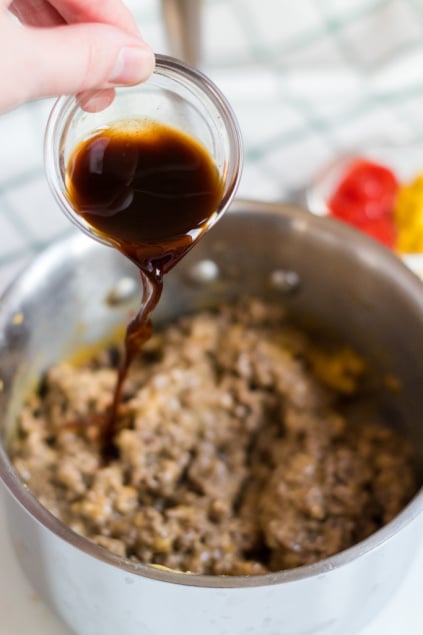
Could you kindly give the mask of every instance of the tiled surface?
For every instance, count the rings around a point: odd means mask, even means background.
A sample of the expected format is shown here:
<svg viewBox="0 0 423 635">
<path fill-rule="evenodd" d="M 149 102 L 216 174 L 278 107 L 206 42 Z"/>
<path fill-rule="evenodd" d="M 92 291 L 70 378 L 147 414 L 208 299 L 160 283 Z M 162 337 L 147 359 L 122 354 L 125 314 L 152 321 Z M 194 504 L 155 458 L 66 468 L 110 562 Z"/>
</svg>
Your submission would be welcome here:
<svg viewBox="0 0 423 635">
<path fill-rule="evenodd" d="M 204 53 L 202 67 L 225 92 L 239 117 L 245 142 L 245 169 L 238 195 L 269 200 L 286 198 L 309 183 L 322 163 L 345 151 L 376 145 L 394 144 L 397 163 L 423 167 L 423 4 L 423 0 L 203 0 Z M 54 203 L 46 185 L 43 168 L 43 133 L 52 101 L 46 100 L 26 105 L 0 118 L 0 290 L 39 251 L 60 235 L 74 231 Z M 416 568 L 409 586 L 391 606 L 385 617 L 366 631 L 366 635 L 416 635 L 423 632 L 423 622 L 413 590 L 423 581 Z M 146 38 L 157 52 L 168 52 L 160 12 L 159 0 L 128 0 Z M 16 596 L 23 587 L 28 601 L 30 596 L 11 560 L 12 583 L 9 595 L 0 593 L 0 635 L 24 635 Z M 34 623 L 28 633 L 59 633 L 48 614 L 33 602 Z M 0 548 L 8 549 L 4 531 L 0 536 Z"/>
</svg>

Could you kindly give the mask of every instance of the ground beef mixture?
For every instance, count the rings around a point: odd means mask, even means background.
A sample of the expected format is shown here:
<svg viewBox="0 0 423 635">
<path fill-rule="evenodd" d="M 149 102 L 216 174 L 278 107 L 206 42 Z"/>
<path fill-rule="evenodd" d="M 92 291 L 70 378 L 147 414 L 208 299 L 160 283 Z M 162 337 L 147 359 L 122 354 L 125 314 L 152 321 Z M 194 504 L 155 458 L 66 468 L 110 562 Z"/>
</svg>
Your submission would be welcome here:
<svg viewBox="0 0 423 635">
<path fill-rule="evenodd" d="M 360 541 L 392 519 L 412 497 L 416 489 L 409 445 L 395 431 L 365 417 L 352 419 L 344 405 L 359 399 L 365 368 L 363 360 L 346 347 L 334 350 L 320 345 L 315 339 L 289 325 L 281 308 L 254 300 L 185 318 L 155 335 L 130 371 L 119 416 L 119 430 L 115 442 L 119 457 L 105 464 L 99 452 L 97 420 L 109 407 L 116 376 L 117 351 L 104 351 L 79 368 L 63 362 L 50 370 L 36 394 L 31 394 L 20 415 L 18 433 L 10 450 L 17 472 L 41 502 L 54 514 L 78 533 L 121 556 L 178 570 L 205 574 L 250 575 L 296 567 L 323 559 Z"/>
</svg>

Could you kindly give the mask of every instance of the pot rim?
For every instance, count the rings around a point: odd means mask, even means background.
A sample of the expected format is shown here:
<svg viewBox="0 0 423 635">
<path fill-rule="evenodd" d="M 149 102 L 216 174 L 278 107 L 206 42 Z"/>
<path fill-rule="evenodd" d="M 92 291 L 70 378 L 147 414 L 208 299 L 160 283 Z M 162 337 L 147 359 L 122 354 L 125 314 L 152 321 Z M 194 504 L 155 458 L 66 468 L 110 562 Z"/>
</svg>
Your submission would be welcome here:
<svg viewBox="0 0 423 635">
<path fill-rule="evenodd" d="M 112 553 L 76 533 L 54 516 L 41 504 L 20 479 L 12 465 L 3 443 L 0 442 L 0 480 L 8 492 L 34 521 L 81 552 L 102 562 L 127 573 L 167 583 L 194 587 L 240 589 L 254 587 L 261 587 L 298 581 L 321 575 L 342 567 L 379 548 L 420 515 L 423 509 L 423 486 L 408 504 L 393 520 L 364 540 L 337 554 L 313 564 L 282 571 L 250 576 L 217 576 L 194 574 L 175 571 L 154 565 L 136 563 Z M 393 271 L 395 279 L 402 283 L 423 314 L 423 286 L 418 277 L 403 264 L 400 259 L 375 241 L 350 226 L 332 219 L 315 216 L 291 204 L 235 199 L 228 213 L 246 212 L 251 214 L 264 213 L 282 215 L 292 222 L 317 230 L 349 244 L 359 242 L 369 257 L 380 265 L 384 265 Z M 85 242 L 94 248 L 100 245 L 81 234 L 75 234 L 55 242 L 34 259 L 33 263 L 16 278 L 0 298 L 0 318 L 10 304 L 29 273 L 48 262 L 52 263 L 64 254 L 64 244 Z"/>
</svg>

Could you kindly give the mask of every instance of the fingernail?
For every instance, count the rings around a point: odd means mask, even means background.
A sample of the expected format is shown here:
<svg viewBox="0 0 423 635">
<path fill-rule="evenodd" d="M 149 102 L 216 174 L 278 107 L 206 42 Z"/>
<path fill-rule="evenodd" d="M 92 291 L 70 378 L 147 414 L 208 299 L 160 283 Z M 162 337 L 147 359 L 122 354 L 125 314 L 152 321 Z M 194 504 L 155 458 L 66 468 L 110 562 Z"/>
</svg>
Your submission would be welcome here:
<svg viewBox="0 0 423 635">
<path fill-rule="evenodd" d="M 113 70 L 109 79 L 110 83 L 117 85 L 129 85 L 138 83 L 147 79 L 151 74 L 154 68 L 154 55 L 151 50 L 145 47 L 140 47 L 133 46 L 129 47 L 124 47 L 119 53 Z"/>
</svg>

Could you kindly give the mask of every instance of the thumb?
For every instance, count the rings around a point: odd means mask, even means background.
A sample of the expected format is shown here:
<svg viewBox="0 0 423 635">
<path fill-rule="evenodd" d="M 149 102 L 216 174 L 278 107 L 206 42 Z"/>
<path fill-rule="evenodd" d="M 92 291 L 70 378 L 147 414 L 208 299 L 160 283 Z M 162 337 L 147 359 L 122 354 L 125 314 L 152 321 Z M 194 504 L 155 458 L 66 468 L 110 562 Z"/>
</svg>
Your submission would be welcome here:
<svg viewBox="0 0 423 635">
<path fill-rule="evenodd" d="M 0 79 L 2 87 L 0 98 L 0 110 L 11 108 L 31 99 L 64 94 L 74 94 L 93 89 L 138 83 L 148 78 L 154 68 L 154 56 L 151 50 L 141 39 L 109 25 L 96 23 L 71 25 L 52 28 L 35 28 L 23 27 L 10 21 L 0 21 L 0 38 L 2 42 L 3 56 L 0 60 Z"/>
</svg>

